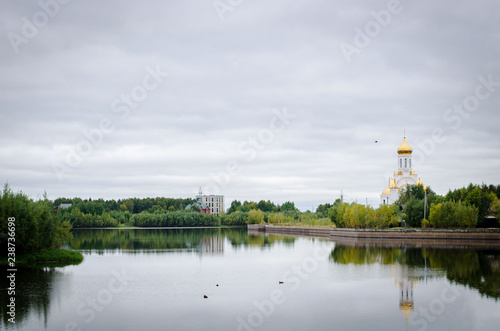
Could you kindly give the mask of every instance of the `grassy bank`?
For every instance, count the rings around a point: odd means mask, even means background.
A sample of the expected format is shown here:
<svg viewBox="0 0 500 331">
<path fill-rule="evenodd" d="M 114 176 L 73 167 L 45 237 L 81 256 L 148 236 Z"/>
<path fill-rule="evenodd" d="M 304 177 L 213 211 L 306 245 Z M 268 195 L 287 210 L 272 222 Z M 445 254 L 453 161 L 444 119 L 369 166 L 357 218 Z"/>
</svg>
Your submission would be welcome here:
<svg viewBox="0 0 500 331">
<path fill-rule="evenodd" d="M 18 266 L 27 267 L 44 265 L 51 266 L 55 266 L 73 264 L 80 264 L 83 260 L 83 256 L 80 252 L 61 249 L 43 249 L 39 252 L 26 254 L 16 257 L 15 265 Z M 8 262 L 7 258 L 2 257 L 0 260 L 0 265 L 7 266 Z"/>
</svg>

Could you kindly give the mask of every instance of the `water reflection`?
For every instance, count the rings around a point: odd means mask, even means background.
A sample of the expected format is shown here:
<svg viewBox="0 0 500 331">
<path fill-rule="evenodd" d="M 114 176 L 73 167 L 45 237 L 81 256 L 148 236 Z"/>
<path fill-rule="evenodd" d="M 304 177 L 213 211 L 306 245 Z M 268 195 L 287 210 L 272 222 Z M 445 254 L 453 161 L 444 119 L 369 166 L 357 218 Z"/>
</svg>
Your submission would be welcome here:
<svg viewBox="0 0 500 331">
<path fill-rule="evenodd" d="M 223 254 L 224 252 L 224 241 L 222 237 L 218 236 L 213 236 L 215 237 L 204 238 L 200 239 L 199 248 L 199 254 L 202 255 L 216 255 Z"/>
<path fill-rule="evenodd" d="M 402 284 L 404 297 L 407 289 L 412 294 L 411 288 L 421 279 L 444 276 L 453 283 L 464 285 L 477 290 L 481 295 L 498 300 L 500 296 L 500 274 L 499 261 L 500 251 L 487 246 L 464 248 L 449 248 L 406 244 L 402 245 L 386 244 L 372 244 L 356 242 L 337 242 L 330 256 L 331 261 L 341 264 L 370 264 L 377 263 L 391 265 L 394 270 L 396 281 Z"/>
<path fill-rule="evenodd" d="M 68 246 L 85 252 L 85 259 L 81 265 L 65 268 L 42 268 L 19 271 L 17 301 L 17 322 L 14 326 L 7 323 L 8 316 L 5 311 L 7 296 L 1 295 L 2 327 L 23 330 L 64 330 L 70 321 L 76 321 L 85 330 L 133 330 L 138 329 L 159 330 L 202 329 L 235 330 L 238 326 L 238 318 L 248 318 L 256 309 L 255 303 L 267 303 L 274 290 L 279 289 L 286 298 L 264 321 L 261 330 L 289 329 L 294 330 L 312 329 L 317 330 L 364 330 L 369 329 L 400 330 L 405 326 L 415 331 L 424 323 L 422 309 L 429 309 L 445 290 L 448 298 L 459 289 L 462 293 L 455 303 L 447 306 L 446 310 L 428 329 L 473 329 L 479 317 L 472 320 L 462 312 L 479 313 L 489 316 L 486 327 L 474 329 L 490 329 L 498 319 L 491 311 L 498 308 L 500 292 L 499 250 L 484 246 L 471 248 L 461 247 L 449 248 L 425 245 L 372 243 L 355 241 L 338 241 L 275 235 L 249 235 L 245 229 L 205 229 L 171 229 L 77 230 Z M 80 315 L 78 306 L 108 289 L 112 270 L 122 271 L 133 280 L 101 310 L 90 324 L 86 322 L 87 315 Z M 327 247 L 328 258 L 319 259 L 297 284 L 282 276 L 311 261 L 319 246 Z M 0 280 L 1 288 L 7 287 L 4 274 Z M 478 300 L 480 292 L 485 300 Z M 465 293 L 464 286 L 472 290 Z M 277 282 L 285 279 L 284 285 Z"/>
<path fill-rule="evenodd" d="M 413 311 L 414 307 L 413 289 L 417 282 L 413 280 L 409 279 L 398 279 L 398 283 L 400 291 L 399 306 L 400 310 L 405 314 L 405 319 L 407 323 L 408 319 L 411 312 Z"/>
<path fill-rule="evenodd" d="M 56 268 L 17 268 L 15 283 L 15 302 L 16 306 L 15 315 L 15 319 L 17 326 L 22 325 L 25 320 L 32 314 L 37 315 L 38 319 L 43 321 L 46 327 L 51 304 L 52 289 L 57 283 L 62 275 Z M 8 313 L 7 305 L 10 303 L 10 297 L 6 292 L 10 282 L 7 278 L 7 272 L 4 267 L 0 280 L 0 287 L 2 290 L 2 294 L 0 297 L 0 311 L 2 318 L 2 325 L 6 328 L 15 326 L 7 320 L 12 317 Z"/>
<path fill-rule="evenodd" d="M 68 244 L 69 248 L 87 252 L 102 254 L 107 251 L 119 250 L 130 254 L 148 252 L 152 253 L 169 251 L 176 252 L 197 252 L 202 255 L 209 254 L 224 254 L 224 241 L 227 240 L 233 248 L 244 247 L 254 247 L 269 248 L 278 242 L 287 245 L 294 245 L 295 237 L 275 235 L 264 236 L 247 234 L 246 228 L 219 228 L 185 229 L 111 229 L 77 230 L 72 233 L 74 237 Z"/>
</svg>

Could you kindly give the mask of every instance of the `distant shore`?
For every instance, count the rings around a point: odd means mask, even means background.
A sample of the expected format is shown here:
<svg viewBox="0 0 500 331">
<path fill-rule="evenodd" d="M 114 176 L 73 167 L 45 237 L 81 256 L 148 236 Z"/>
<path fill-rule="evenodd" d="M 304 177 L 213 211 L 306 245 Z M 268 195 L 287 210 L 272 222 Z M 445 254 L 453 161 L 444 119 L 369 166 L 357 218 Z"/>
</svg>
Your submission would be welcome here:
<svg viewBox="0 0 500 331">
<path fill-rule="evenodd" d="M 259 225 L 248 225 L 248 229 L 249 233 L 265 233 L 295 235 L 329 238 L 333 240 L 342 239 L 349 239 L 392 240 L 405 240 L 410 239 L 414 240 L 449 241 L 483 241 L 495 242 L 500 245 L 500 229 L 496 228 L 492 229 L 400 229 L 357 229 L 335 228 L 299 227 L 282 226 L 258 224 Z"/>
</svg>

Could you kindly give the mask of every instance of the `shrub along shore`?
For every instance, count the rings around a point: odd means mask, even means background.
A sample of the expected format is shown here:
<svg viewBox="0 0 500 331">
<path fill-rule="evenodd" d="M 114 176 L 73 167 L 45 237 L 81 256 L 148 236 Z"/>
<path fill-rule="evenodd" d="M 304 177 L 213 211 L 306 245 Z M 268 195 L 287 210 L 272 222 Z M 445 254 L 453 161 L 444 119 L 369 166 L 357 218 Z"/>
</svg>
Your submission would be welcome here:
<svg viewBox="0 0 500 331">
<path fill-rule="evenodd" d="M 61 263 L 73 262 L 78 263 L 83 260 L 83 256 L 80 252 L 57 249 L 62 246 L 64 242 L 72 237 L 70 223 L 61 219 L 54 211 L 53 203 L 45 197 L 41 200 L 35 202 L 22 193 L 14 193 L 6 184 L 0 198 L 0 265 L 20 266 L 31 265 L 42 262 Z"/>
</svg>

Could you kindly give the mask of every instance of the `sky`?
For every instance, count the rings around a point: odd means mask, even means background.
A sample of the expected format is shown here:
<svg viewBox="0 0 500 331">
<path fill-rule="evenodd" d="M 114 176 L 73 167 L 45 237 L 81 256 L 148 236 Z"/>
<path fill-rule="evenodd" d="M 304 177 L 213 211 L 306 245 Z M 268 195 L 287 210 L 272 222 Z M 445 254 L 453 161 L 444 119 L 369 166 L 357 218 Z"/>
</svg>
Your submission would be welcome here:
<svg viewBox="0 0 500 331">
<path fill-rule="evenodd" d="M 378 206 L 382 192 L 397 165 L 397 149 L 405 136 L 414 153 L 413 167 L 425 183 L 440 195 L 473 182 L 500 185 L 500 2 L 493 0 L 466 1 L 396 0 L 238 0 L 138 1 L 50 0 L 30 1 L 0 0 L 0 181 L 38 200 L 46 192 L 49 198 L 71 197 L 115 199 L 134 197 L 194 197 L 201 187 L 204 193 L 224 195 L 228 209 L 232 200 L 270 200 L 278 204 L 291 200 L 302 210 L 311 209 L 344 195 L 344 200 Z"/>
</svg>

